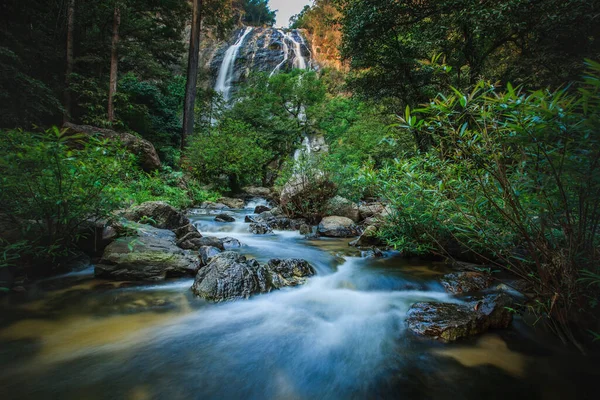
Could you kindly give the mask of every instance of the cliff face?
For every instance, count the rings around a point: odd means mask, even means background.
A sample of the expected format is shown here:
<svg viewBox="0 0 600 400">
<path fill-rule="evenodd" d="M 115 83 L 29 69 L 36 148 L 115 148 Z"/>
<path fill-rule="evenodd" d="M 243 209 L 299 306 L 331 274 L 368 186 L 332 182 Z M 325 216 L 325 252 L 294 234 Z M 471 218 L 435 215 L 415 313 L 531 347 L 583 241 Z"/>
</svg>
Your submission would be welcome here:
<svg viewBox="0 0 600 400">
<path fill-rule="evenodd" d="M 243 27 L 234 31 L 230 39 L 224 43 L 216 43 L 209 40 L 205 41 L 205 46 L 202 50 L 201 60 L 209 74 L 209 84 L 218 91 L 223 93 L 226 99 L 230 98 L 235 92 L 241 83 L 248 77 L 251 72 L 262 72 L 273 74 L 279 71 L 288 71 L 293 68 L 308 69 L 316 69 L 317 67 L 312 58 L 311 52 L 300 30 L 281 30 L 273 28 L 259 28 Z"/>
</svg>

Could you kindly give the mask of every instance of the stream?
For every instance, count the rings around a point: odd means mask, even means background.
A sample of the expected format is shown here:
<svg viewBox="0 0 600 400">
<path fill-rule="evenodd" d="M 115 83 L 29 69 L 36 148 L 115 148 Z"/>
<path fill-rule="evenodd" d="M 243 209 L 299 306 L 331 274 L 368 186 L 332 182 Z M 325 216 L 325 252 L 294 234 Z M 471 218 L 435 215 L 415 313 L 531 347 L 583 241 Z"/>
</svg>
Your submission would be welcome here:
<svg viewBox="0 0 600 400">
<path fill-rule="evenodd" d="M 204 235 L 237 238 L 244 246 L 236 250 L 263 263 L 272 258 L 306 258 L 318 272 L 306 285 L 256 296 L 248 300 L 214 304 L 194 297 L 190 290 L 193 279 L 172 280 L 162 283 L 113 282 L 94 279 L 92 268 L 35 283 L 24 293 L 16 293 L 0 298 L 0 399 L 316 399 L 480 399 L 484 398 L 569 399 L 593 398 L 594 392 L 587 384 L 600 376 L 597 361 L 561 350 L 551 338 L 515 318 L 513 327 L 449 345 L 416 337 L 405 329 L 404 317 L 410 305 L 420 300 L 454 302 L 436 280 L 449 270 L 445 265 L 403 258 L 391 251 L 383 258 L 370 258 L 348 245 L 349 239 L 307 239 L 295 232 L 277 231 L 271 235 L 260 236 L 249 234 L 243 217 L 252 213 L 255 202 L 246 209 L 234 211 L 236 223 L 217 223 L 211 210 L 191 210 L 190 218 Z"/>
</svg>

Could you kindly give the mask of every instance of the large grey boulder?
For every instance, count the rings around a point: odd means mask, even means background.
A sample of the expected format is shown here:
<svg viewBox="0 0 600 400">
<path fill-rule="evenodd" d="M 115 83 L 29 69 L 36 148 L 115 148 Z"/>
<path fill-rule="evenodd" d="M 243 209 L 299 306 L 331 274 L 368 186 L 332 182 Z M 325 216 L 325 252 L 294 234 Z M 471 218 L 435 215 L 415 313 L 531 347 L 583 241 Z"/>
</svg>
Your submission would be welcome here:
<svg viewBox="0 0 600 400">
<path fill-rule="evenodd" d="M 278 259 L 272 259 L 265 266 L 261 266 L 256 260 L 250 260 L 236 252 L 224 252 L 207 258 L 208 265 L 199 270 L 192 288 L 193 293 L 207 300 L 217 302 L 248 298 L 253 295 L 265 293 L 288 286 L 297 286 L 305 283 L 307 278 L 315 274 L 315 270 L 307 261 L 299 259 L 282 260 Z"/>
<path fill-rule="evenodd" d="M 369 203 L 364 203 L 359 206 L 360 219 L 364 220 L 368 218 L 377 218 L 384 217 L 391 214 L 391 209 L 383 203 L 379 202 L 373 202 Z"/>
<path fill-rule="evenodd" d="M 208 265 L 212 258 L 222 253 L 223 252 L 219 249 L 215 247 L 209 246 L 202 246 L 199 250 L 199 254 L 201 262 L 201 265 L 204 266 Z"/>
<path fill-rule="evenodd" d="M 272 228 L 267 224 L 262 222 L 254 222 L 249 224 L 249 231 L 254 234 L 257 235 L 262 235 L 269 234 L 273 232 Z"/>
<path fill-rule="evenodd" d="M 247 196 L 252 197 L 268 198 L 272 197 L 273 194 L 271 189 L 263 187 L 248 186 L 241 189 Z"/>
<path fill-rule="evenodd" d="M 157 201 L 150 202 L 146 202 L 126 210 L 121 213 L 123 217 L 131 221 L 150 224 L 157 228 L 175 230 L 190 224 L 189 220 L 184 213 L 165 202 Z"/>
<path fill-rule="evenodd" d="M 318 226 L 318 233 L 322 236 L 328 237 L 345 238 L 357 236 L 360 234 L 358 227 L 354 223 L 351 219 L 345 217 L 335 216 L 331 216 L 329 217 L 325 217 Z"/>
<path fill-rule="evenodd" d="M 219 302 L 223 301 L 247 298 L 255 294 L 268 292 L 270 288 L 268 271 L 255 260 L 247 260 L 244 256 L 234 252 L 224 252 L 212 258 L 207 266 L 203 267 L 198 273 L 192 288 L 194 294 L 207 300 Z"/>
<path fill-rule="evenodd" d="M 491 286 L 492 282 L 492 276 L 488 273 L 468 271 L 458 272 L 445 275 L 442 279 L 441 282 L 446 291 L 453 294 L 460 294 L 481 291 Z"/>
<path fill-rule="evenodd" d="M 375 226 L 367 226 L 362 233 L 359 238 L 349 243 L 349 245 L 357 247 L 365 247 L 380 246 L 385 244 L 378 236 L 378 228 Z"/>
<path fill-rule="evenodd" d="M 130 152 L 136 155 L 141 168 L 148 172 L 156 170 L 161 167 L 161 162 L 154 146 L 148 141 L 130 133 L 124 132 L 117 132 L 112 130 L 85 125 L 77 125 L 70 123 L 65 123 L 63 126 L 73 132 L 88 135 L 86 136 L 98 135 L 109 140 L 119 142 Z"/>
<path fill-rule="evenodd" d="M 492 329 L 500 329 L 507 328 L 512 320 L 512 313 L 506 308 L 512 304 L 511 298 L 504 294 L 486 295 L 482 299 L 462 304 L 430 302 L 422 302 L 412 305 L 407 314 L 407 324 L 409 329 L 416 334 L 448 342 L 457 340 L 461 338 L 480 334 Z"/>
<path fill-rule="evenodd" d="M 354 222 L 358 222 L 360 220 L 359 207 L 353 202 L 343 197 L 339 196 L 335 196 L 334 198 L 330 199 L 327 203 L 325 212 L 327 216 L 340 216 L 345 217 L 350 219 Z"/>
<path fill-rule="evenodd" d="M 277 289 L 288 286 L 297 286 L 305 283 L 308 277 L 315 275 L 316 271 L 306 260 L 298 259 L 270 259 L 267 264 L 267 268 L 271 276 L 271 283 L 273 288 Z"/>
<path fill-rule="evenodd" d="M 245 204 L 244 200 L 243 199 L 235 198 L 223 197 L 219 199 L 218 198 L 218 203 L 223 204 L 228 207 L 232 209 L 240 209 L 244 208 Z"/>
<path fill-rule="evenodd" d="M 136 225 L 136 234 L 116 239 L 106 248 L 100 261 L 95 267 L 95 274 L 98 278 L 122 280 L 160 281 L 169 277 L 192 276 L 199 270 L 200 262 L 198 256 L 177 246 L 175 240 L 175 234 L 169 230 L 159 229 L 149 226 Z"/>
<path fill-rule="evenodd" d="M 221 213 L 216 216 L 215 219 L 216 222 L 224 222 L 226 223 L 235 222 L 235 218 L 234 217 L 230 215 L 225 213 Z"/>
</svg>

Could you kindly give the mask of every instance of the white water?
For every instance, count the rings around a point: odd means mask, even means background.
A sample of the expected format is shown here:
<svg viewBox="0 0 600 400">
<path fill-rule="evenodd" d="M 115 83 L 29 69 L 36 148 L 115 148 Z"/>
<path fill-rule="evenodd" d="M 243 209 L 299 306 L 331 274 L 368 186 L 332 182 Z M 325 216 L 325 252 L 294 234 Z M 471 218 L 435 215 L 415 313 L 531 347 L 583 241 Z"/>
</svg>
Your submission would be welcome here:
<svg viewBox="0 0 600 400">
<path fill-rule="evenodd" d="M 282 30 L 278 30 L 278 32 L 281 36 L 282 37 L 281 42 L 282 40 L 283 60 L 274 68 L 275 69 L 271 72 L 269 77 L 271 77 L 282 68 L 283 65 L 288 61 L 289 57 L 289 47 L 286 41 L 287 40 L 287 36 Z"/>
<path fill-rule="evenodd" d="M 231 46 L 227 50 L 220 68 L 215 87 L 215 91 L 222 94 L 224 101 L 229 102 L 235 63 L 238 56 L 239 51 L 243 44 L 245 39 L 253 29 L 252 27 L 247 27 L 239 39 Z"/>
<path fill-rule="evenodd" d="M 300 36 L 300 41 L 297 41 L 294 37 L 292 33 L 288 34 L 288 38 L 293 42 L 293 49 L 295 58 L 294 59 L 294 68 L 304 69 L 303 70 L 307 69 L 307 64 L 305 59 L 302 53 L 302 48 L 303 40 L 300 34 L 296 32 L 299 38 Z"/>
</svg>

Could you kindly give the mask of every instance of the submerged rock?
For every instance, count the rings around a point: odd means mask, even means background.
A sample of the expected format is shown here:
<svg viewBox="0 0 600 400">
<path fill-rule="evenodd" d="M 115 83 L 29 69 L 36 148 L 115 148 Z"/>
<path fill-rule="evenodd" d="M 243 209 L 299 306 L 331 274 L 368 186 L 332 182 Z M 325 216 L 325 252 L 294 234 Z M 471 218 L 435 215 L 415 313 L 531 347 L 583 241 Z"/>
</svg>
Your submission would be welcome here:
<svg viewBox="0 0 600 400">
<path fill-rule="evenodd" d="M 168 277 L 184 276 L 188 275 L 193 276 L 198 270 L 200 266 L 200 261 L 198 257 L 191 253 L 178 247 L 175 242 L 175 234 L 170 231 L 153 228 L 149 226 L 139 230 L 137 236 L 122 237 L 112 242 L 105 250 L 101 260 L 95 267 L 95 276 L 100 278 L 120 280 L 135 280 L 152 281 L 163 280 Z"/>
<path fill-rule="evenodd" d="M 266 266 L 270 274 L 272 287 L 277 289 L 288 286 L 297 286 L 305 283 L 308 277 L 315 275 L 316 271 L 306 260 L 298 259 L 288 259 L 284 260 L 280 259 L 271 259 Z"/>
<path fill-rule="evenodd" d="M 322 220 L 318 227 L 318 231 L 320 235 L 327 237 L 333 237 L 344 238 L 357 236 L 360 233 L 358 228 L 351 219 L 345 217 L 335 216 L 330 216 L 332 217 L 327 217 Z"/>
<path fill-rule="evenodd" d="M 460 272 L 448 274 L 442 278 L 441 282 L 446 291 L 453 294 L 460 294 L 480 291 L 489 287 L 492 283 L 492 279 L 489 273 L 466 271 L 464 272 Z"/>
<path fill-rule="evenodd" d="M 235 222 L 235 218 L 230 215 L 223 213 L 216 215 L 215 220 L 217 222 Z"/>
<path fill-rule="evenodd" d="M 444 341 L 454 341 L 461 338 L 481 334 L 490 329 L 500 329 L 507 328 L 512 320 L 512 313 L 506 308 L 512 304 L 511 298 L 504 294 L 486 295 L 479 300 L 463 304 L 430 302 L 422 302 L 412 305 L 407 314 L 407 324 L 409 329 L 416 334 L 430 337 Z"/>
<path fill-rule="evenodd" d="M 212 258 L 207 266 L 203 267 L 198 273 L 192 288 L 194 294 L 207 300 L 218 302 L 223 301 L 247 298 L 255 294 L 268 292 L 270 288 L 269 278 L 267 269 L 259 264 L 256 260 L 247 260 L 244 256 L 234 252 L 224 252 Z"/>
</svg>

